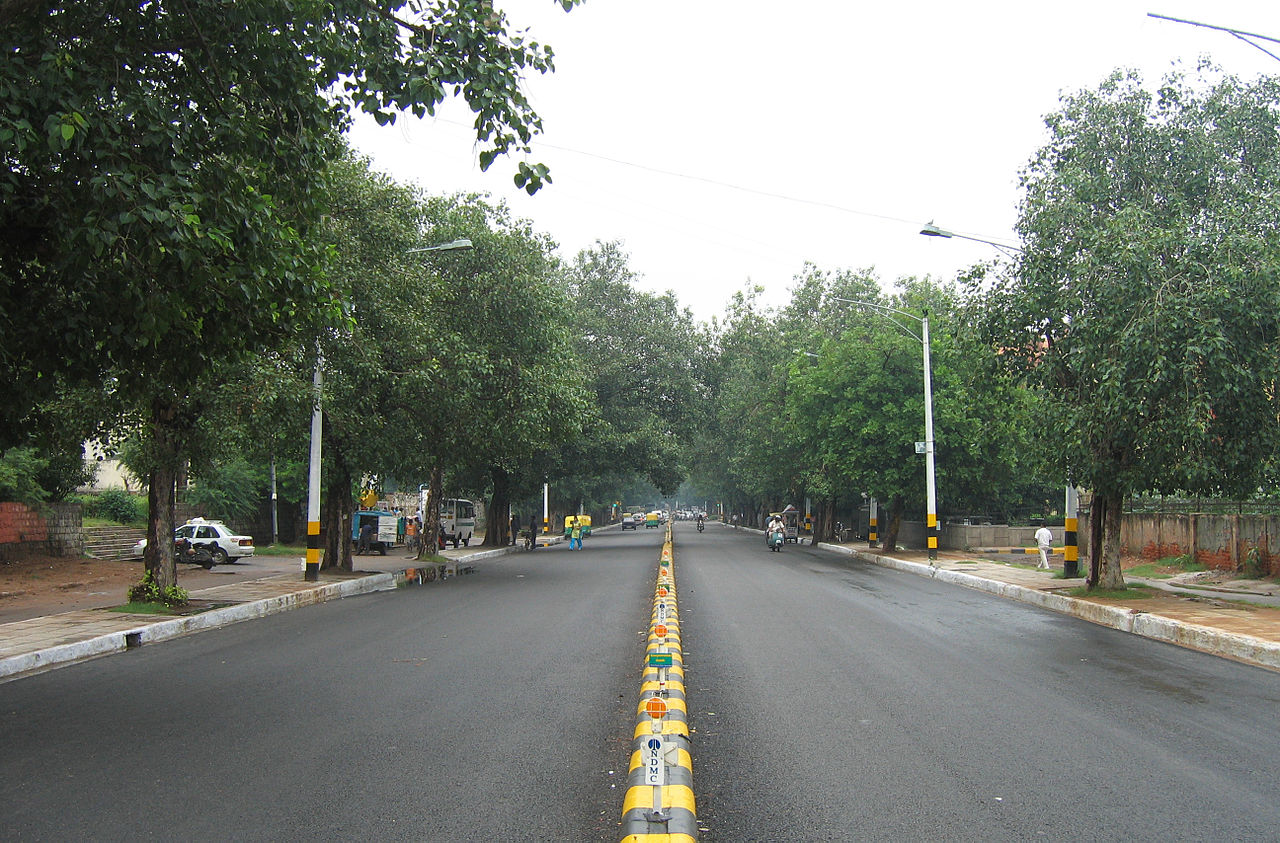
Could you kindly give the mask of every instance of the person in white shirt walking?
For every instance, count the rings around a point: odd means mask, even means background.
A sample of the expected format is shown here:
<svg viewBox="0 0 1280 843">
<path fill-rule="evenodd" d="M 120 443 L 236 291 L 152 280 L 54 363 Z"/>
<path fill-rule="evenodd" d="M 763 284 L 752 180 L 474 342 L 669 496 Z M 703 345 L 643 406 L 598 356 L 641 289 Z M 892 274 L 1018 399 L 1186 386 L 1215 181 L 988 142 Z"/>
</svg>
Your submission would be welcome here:
<svg viewBox="0 0 1280 843">
<path fill-rule="evenodd" d="M 1052 533 L 1048 527 L 1042 526 L 1036 531 L 1035 536 L 1038 546 L 1040 559 L 1037 569 L 1049 570 L 1050 567 L 1048 558 L 1052 543 Z"/>
</svg>

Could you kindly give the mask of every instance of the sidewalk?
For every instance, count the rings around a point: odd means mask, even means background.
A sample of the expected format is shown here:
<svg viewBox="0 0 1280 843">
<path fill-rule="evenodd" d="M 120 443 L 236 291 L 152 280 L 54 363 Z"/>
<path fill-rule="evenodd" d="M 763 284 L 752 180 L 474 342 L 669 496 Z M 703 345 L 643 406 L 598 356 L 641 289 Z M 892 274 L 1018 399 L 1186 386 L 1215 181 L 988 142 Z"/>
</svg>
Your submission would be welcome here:
<svg viewBox="0 0 1280 843">
<path fill-rule="evenodd" d="M 1027 560 L 1028 568 L 1004 561 L 971 554 L 942 551 L 932 564 L 924 551 L 888 553 L 865 545 L 821 544 L 817 546 L 850 555 L 881 565 L 1018 600 L 1120 630 L 1274 670 L 1280 670 L 1280 602 L 1274 582 L 1241 580 L 1227 585 L 1181 585 L 1173 581 L 1126 576 L 1126 583 L 1146 585 L 1154 592 L 1151 596 L 1114 599 L 1089 596 L 1071 596 L 1067 593 L 1084 586 L 1084 579 L 1060 579 L 1062 555 L 1051 555 L 1052 571 L 1034 569 L 1035 556 Z"/>
<path fill-rule="evenodd" d="M 409 582 L 423 582 L 412 573 L 423 569 L 399 547 L 385 556 L 356 556 L 353 561 L 355 572 L 322 572 L 316 583 L 303 580 L 301 557 L 287 558 L 284 566 L 297 572 L 270 574 L 227 584 L 189 590 L 192 606 L 207 610 L 181 616 L 138 615 L 114 612 L 101 608 L 76 610 L 0 624 L 0 682 L 158 641 L 344 597 L 396 588 Z M 478 561 L 512 552 L 513 547 L 487 548 L 476 546 L 447 549 L 440 554 L 454 562 L 459 575 Z M 541 545 L 556 543 L 557 536 L 540 541 Z"/>
</svg>

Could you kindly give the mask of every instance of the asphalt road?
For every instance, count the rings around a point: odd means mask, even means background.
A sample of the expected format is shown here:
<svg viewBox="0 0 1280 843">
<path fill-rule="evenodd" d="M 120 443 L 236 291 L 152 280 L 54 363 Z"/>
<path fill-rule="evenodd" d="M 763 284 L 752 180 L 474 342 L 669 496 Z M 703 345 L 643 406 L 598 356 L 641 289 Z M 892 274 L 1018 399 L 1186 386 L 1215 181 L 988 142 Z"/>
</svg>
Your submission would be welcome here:
<svg viewBox="0 0 1280 843">
<path fill-rule="evenodd" d="M 598 532 L 580 553 L 559 546 L 478 563 L 478 573 L 443 583 L 339 601 L 212 631 L 0 685 L 0 795 L 5 839 L 494 840 L 616 840 L 660 540 L 658 531 Z M 1272 839 L 1280 825 L 1280 754 L 1271 721 L 1280 697 L 1280 675 L 1122 634 L 974 592 L 799 546 L 769 554 L 761 537 L 713 525 L 702 535 L 683 522 L 676 527 L 676 564 L 700 821 L 707 841 L 1087 839 L 1096 840 Z"/>
<path fill-rule="evenodd" d="M 767 552 L 761 536 L 717 528 L 704 534 L 679 529 L 676 556 L 694 751 L 694 775 L 704 840 L 748 841 L 903 840 L 1276 840 L 1280 814 L 1273 787 L 1280 776 L 1280 742 L 1270 722 L 1280 699 L 1280 675 L 1099 627 L 1008 601 L 792 544 L 779 554 Z"/>
<path fill-rule="evenodd" d="M 634 533 L 603 532 L 572 553 L 563 545 L 476 563 L 477 573 L 441 583 L 337 601 L 216 630 L 0 685 L 0 800 L 6 839 L 473 840 L 616 840 L 661 536 L 644 530 Z"/>
</svg>

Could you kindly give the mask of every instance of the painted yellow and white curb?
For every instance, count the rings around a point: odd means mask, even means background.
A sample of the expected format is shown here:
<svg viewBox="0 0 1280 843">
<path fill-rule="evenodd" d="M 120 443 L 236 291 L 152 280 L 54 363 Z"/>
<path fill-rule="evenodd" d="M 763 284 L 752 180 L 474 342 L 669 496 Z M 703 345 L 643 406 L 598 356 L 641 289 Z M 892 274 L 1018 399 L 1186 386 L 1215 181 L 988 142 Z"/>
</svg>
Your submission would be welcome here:
<svg viewBox="0 0 1280 843">
<path fill-rule="evenodd" d="M 622 812 L 623 843 L 679 843 L 697 840 L 698 832 L 692 777 L 692 766 L 679 621 L 673 566 L 671 530 L 668 525 L 657 578 L 628 775 L 628 784 Z"/>
</svg>

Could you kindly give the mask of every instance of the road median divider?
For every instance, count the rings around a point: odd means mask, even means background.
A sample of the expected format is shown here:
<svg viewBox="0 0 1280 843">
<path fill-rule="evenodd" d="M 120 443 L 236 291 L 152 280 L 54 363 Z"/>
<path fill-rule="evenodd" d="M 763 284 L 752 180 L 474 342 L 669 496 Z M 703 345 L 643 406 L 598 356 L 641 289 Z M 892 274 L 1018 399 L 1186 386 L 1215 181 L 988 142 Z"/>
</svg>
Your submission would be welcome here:
<svg viewBox="0 0 1280 843">
<path fill-rule="evenodd" d="M 622 811 L 623 843 L 645 843 L 695 841 L 698 835 L 683 657 L 673 563 L 672 532 L 668 524 L 657 575 L 629 765 L 628 784 Z"/>
</svg>

